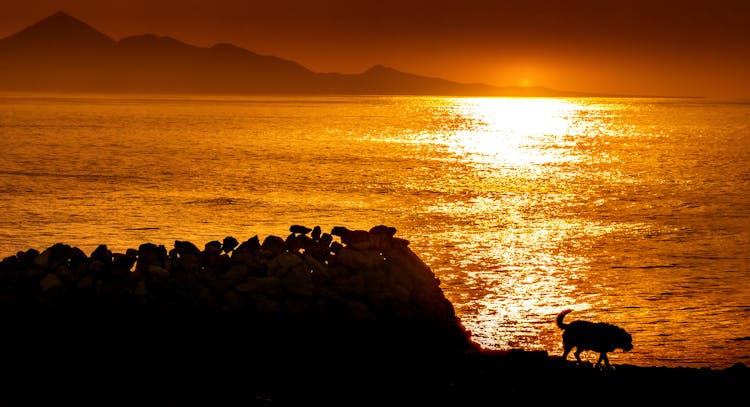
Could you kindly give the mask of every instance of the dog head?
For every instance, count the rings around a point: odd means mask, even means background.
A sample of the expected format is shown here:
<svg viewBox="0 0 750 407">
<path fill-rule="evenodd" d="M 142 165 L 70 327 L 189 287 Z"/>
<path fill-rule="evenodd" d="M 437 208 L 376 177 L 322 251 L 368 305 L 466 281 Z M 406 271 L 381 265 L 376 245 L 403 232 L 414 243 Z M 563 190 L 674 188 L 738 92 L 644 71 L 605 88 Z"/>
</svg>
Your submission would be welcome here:
<svg viewBox="0 0 750 407">
<path fill-rule="evenodd" d="M 620 328 L 618 333 L 615 337 L 615 343 L 614 343 L 616 347 L 621 349 L 626 352 L 628 352 L 633 349 L 632 340 L 632 336 L 624 330 Z"/>
</svg>

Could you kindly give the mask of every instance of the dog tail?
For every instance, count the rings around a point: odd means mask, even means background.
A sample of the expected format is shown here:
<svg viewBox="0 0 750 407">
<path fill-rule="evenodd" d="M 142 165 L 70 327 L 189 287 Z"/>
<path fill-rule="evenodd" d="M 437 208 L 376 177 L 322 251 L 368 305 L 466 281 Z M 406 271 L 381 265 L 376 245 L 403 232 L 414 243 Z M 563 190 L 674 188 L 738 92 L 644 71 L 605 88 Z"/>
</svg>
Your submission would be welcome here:
<svg viewBox="0 0 750 407">
<path fill-rule="evenodd" d="M 567 328 L 570 324 L 565 324 L 563 320 L 565 316 L 569 313 L 573 311 L 572 309 L 565 309 L 558 314 L 556 319 L 556 323 L 559 328 L 563 330 Z"/>
</svg>

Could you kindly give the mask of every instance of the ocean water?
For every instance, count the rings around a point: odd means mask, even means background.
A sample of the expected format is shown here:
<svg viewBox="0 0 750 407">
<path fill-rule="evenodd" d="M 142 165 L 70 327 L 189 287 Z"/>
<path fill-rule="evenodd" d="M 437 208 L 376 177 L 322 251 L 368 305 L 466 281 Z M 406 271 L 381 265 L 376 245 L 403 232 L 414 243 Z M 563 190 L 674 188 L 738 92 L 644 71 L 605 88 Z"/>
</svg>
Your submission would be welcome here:
<svg viewBox="0 0 750 407">
<path fill-rule="evenodd" d="M 176 240 L 190 240 L 199 246 L 229 236 L 242 240 L 270 235 L 285 237 L 291 224 L 366 229 L 379 224 L 392 225 L 441 280 L 441 287 L 476 342 L 489 349 L 525 348 L 561 354 L 560 332 L 553 323 L 557 313 L 566 307 L 576 310 L 566 318 L 613 322 L 633 334 L 634 350 L 610 354 L 611 362 L 650 366 L 727 367 L 737 362 L 750 363 L 750 103 L 689 99 L 357 97 L 243 97 L 2 94 L 0 98 L 0 258 L 31 248 L 43 249 L 61 241 L 90 253 L 99 243 L 119 252 L 146 242 L 170 246 Z M 596 355 L 584 352 L 585 359 L 595 361 Z"/>
</svg>

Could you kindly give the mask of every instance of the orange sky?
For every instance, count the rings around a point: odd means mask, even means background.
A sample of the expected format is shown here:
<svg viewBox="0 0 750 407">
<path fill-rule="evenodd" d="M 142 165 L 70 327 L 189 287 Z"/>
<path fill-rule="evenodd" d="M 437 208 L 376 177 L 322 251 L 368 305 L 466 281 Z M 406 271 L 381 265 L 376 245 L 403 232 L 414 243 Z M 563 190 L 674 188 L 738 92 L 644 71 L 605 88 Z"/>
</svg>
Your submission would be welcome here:
<svg viewBox="0 0 750 407">
<path fill-rule="evenodd" d="M 0 0 L 0 37 L 7 36 L 55 12 L 63 10 L 116 39 L 130 35 L 148 33 L 171 36 L 185 42 L 205 46 L 227 41 L 258 53 L 274 55 L 298 62 L 315 71 L 360 72 L 377 63 L 401 70 L 463 82 L 482 82 L 497 85 L 536 85 L 558 89 L 613 93 L 701 96 L 725 98 L 750 98 L 750 1 L 744 0 L 450 0 L 289 0 L 267 1 L 241 0 L 68 0 Z"/>
</svg>

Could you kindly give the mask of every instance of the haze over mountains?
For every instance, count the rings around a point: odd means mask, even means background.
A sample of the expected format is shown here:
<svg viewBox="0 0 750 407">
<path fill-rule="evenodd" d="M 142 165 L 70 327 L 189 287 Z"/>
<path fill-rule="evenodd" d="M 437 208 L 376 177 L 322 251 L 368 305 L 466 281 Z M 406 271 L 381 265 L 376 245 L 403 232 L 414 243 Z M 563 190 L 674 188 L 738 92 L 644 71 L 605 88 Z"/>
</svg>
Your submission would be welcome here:
<svg viewBox="0 0 750 407">
<path fill-rule="evenodd" d="M 498 87 L 482 84 L 467 84 L 401 72 L 384 66 L 375 66 L 360 74 L 316 73 L 295 62 L 272 56 L 260 55 L 236 46 L 224 43 L 205 48 L 191 45 L 172 38 L 145 34 L 114 40 L 85 23 L 63 12 L 58 12 L 8 37 L 0 39 L 0 91 L 157 93 L 270 94 L 378 94 L 484 96 L 585 96 L 590 94 L 554 90 L 540 87 Z"/>
</svg>

